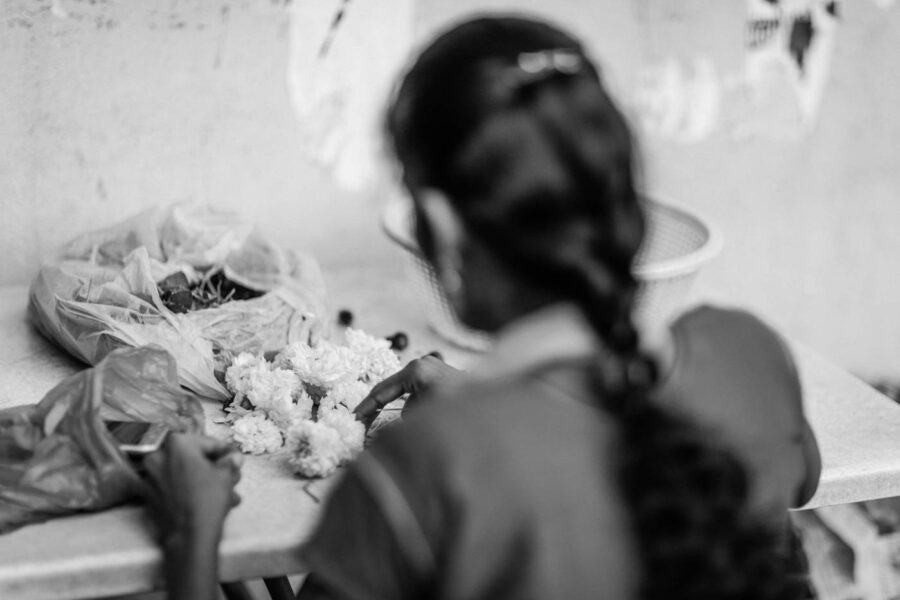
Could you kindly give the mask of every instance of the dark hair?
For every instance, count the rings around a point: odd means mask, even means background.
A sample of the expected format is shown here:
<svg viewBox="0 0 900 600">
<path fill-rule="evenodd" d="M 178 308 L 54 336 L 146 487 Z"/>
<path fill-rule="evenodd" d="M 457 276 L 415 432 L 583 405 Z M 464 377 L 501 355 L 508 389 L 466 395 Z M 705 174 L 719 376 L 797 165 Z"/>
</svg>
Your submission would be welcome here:
<svg viewBox="0 0 900 600">
<path fill-rule="evenodd" d="M 603 87 L 600 76 L 576 39 L 545 23 L 512 16 L 478 18 L 451 28 L 422 52 L 401 83 L 387 117 L 388 132 L 403 171 L 404 182 L 413 193 L 426 187 L 444 191 L 468 230 L 525 283 L 578 303 L 610 352 L 597 369 L 598 405 L 620 420 L 623 438 L 618 479 L 630 509 L 644 571 L 641 598 L 745 598 L 766 599 L 797 597 L 786 575 L 778 538 L 748 507 L 748 478 L 742 466 L 727 449 L 709 444 L 695 426 L 647 400 L 656 381 L 655 363 L 641 352 L 631 314 L 637 285 L 630 266 L 643 238 L 644 221 L 635 183 L 635 144 L 625 119 Z M 429 235 L 419 222 L 419 238 L 428 255 Z"/>
</svg>

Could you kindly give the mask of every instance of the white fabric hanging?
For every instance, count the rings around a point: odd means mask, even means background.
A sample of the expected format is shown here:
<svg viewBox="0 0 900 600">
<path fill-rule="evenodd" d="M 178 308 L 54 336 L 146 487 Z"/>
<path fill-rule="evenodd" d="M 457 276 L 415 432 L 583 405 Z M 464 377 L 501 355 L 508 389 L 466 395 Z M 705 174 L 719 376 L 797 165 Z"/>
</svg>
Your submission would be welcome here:
<svg viewBox="0 0 900 600">
<path fill-rule="evenodd" d="M 288 82 L 291 101 L 300 126 L 303 143 L 315 160 L 330 169 L 337 183 L 346 189 L 360 191 L 370 187 L 384 174 L 383 116 L 391 90 L 411 51 L 413 40 L 414 0 L 296 0 L 291 7 L 291 28 Z"/>
</svg>

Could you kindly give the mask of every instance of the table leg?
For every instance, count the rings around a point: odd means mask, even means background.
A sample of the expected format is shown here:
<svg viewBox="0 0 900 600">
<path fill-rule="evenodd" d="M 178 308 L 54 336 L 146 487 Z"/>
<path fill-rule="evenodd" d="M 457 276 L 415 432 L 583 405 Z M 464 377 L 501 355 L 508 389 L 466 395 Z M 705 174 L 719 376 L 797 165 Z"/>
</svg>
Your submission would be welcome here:
<svg viewBox="0 0 900 600">
<path fill-rule="evenodd" d="M 243 582 L 237 581 L 239 582 L 220 583 L 220 586 L 227 600 L 254 600 L 253 596 L 250 593 L 246 586 Z"/>
<path fill-rule="evenodd" d="M 264 582 L 272 600 L 295 600 L 295 595 L 287 576 L 280 576 L 282 577 L 270 578 L 264 578 Z"/>
</svg>

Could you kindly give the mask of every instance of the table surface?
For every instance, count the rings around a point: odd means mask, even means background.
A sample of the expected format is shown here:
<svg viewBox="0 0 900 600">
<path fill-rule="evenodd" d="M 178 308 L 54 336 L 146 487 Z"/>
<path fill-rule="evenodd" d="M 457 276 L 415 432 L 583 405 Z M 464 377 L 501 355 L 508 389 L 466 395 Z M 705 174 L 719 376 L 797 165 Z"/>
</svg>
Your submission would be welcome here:
<svg viewBox="0 0 900 600">
<path fill-rule="evenodd" d="M 0 536 L 0 598 L 39 600 L 85 598 L 154 589 L 161 586 L 161 556 L 141 506 L 127 506 L 96 513 L 57 518 Z M 844 371 L 799 344 L 793 345 L 804 386 L 804 402 L 823 455 L 823 472 L 818 491 L 805 508 L 900 495 L 900 412 L 900 407 Z M 247 457 L 238 489 L 243 502 L 228 515 L 221 547 L 220 578 L 225 581 L 304 572 L 297 550 L 315 524 L 321 503 L 334 479 L 309 482 L 291 476 L 282 456 Z M 326 274 L 333 311 L 346 307 L 355 313 L 355 325 L 375 334 L 386 335 L 402 329 L 410 336 L 410 346 L 401 358 L 412 358 L 439 348 L 451 364 L 464 368 L 478 357 L 440 340 L 428 327 L 401 273 L 394 270 L 347 269 Z M 61 379 L 83 367 L 36 334 L 25 319 L 27 287 L 0 287 L 0 407 L 36 402 Z M 224 427 L 211 422 L 222 415 L 216 403 L 205 405 L 211 434 L 227 436 Z"/>
</svg>

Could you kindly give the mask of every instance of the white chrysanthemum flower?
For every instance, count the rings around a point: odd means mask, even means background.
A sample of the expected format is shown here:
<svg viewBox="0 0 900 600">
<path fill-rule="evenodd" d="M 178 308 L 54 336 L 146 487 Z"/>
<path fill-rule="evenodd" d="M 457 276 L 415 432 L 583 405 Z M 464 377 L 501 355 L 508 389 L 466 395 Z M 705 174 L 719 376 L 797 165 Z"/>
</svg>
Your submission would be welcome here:
<svg viewBox="0 0 900 600">
<path fill-rule="evenodd" d="M 269 412 L 268 416 L 284 433 L 294 425 L 302 421 L 311 419 L 313 410 L 313 399 L 302 390 L 295 403 L 290 404 L 290 406 Z"/>
<path fill-rule="evenodd" d="M 279 367 L 293 370 L 305 382 L 308 378 L 316 358 L 316 351 L 307 344 L 300 342 L 296 342 L 287 346 L 276 356 L 274 361 L 275 365 Z"/>
<path fill-rule="evenodd" d="M 290 369 L 299 376 L 302 381 L 309 385 L 327 390 L 338 382 L 353 380 L 359 377 L 358 368 L 358 359 L 348 347 L 336 345 L 330 342 L 323 340 L 314 348 L 299 342 L 292 344 L 284 349 L 276 358 L 276 364 Z"/>
<path fill-rule="evenodd" d="M 370 335 L 361 330 L 349 328 L 345 331 L 345 337 L 352 352 L 357 358 L 357 366 L 359 378 L 369 382 L 377 382 L 396 372 L 400 369 L 400 363 L 398 357 L 390 348 L 390 342 L 383 338 L 378 338 Z"/>
<path fill-rule="evenodd" d="M 224 419 L 226 423 L 233 424 L 235 421 L 244 416 L 254 412 L 253 410 L 245 408 L 236 403 L 232 403 L 224 409 L 226 414 Z"/>
<path fill-rule="evenodd" d="M 301 382 L 298 376 L 291 370 L 277 368 L 263 373 L 251 373 L 250 384 L 246 396 L 253 406 L 266 412 L 287 411 L 293 403 L 293 397 L 298 394 L 301 387 Z"/>
<path fill-rule="evenodd" d="M 400 361 L 394 351 L 382 349 L 365 356 L 361 371 L 361 378 L 367 381 L 374 383 L 378 382 L 399 371 L 401 367 Z"/>
<path fill-rule="evenodd" d="M 307 383 L 327 389 L 342 381 L 351 381 L 359 378 L 357 357 L 349 348 L 328 343 L 322 343 L 316 349 L 316 358 L 312 365 L 308 378 L 304 379 Z"/>
<path fill-rule="evenodd" d="M 390 343 L 387 339 L 374 337 L 362 330 L 348 327 L 345 332 L 345 337 L 347 344 L 355 353 L 366 354 L 379 349 L 390 349 Z"/>
<path fill-rule="evenodd" d="M 367 396 L 373 386 L 362 381 L 356 380 L 354 381 L 340 382 L 332 387 L 324 398 L 320 402 L 320 408 L 333 409 L 338 406 L 342 406 L 350 410 L 354 410 L 363 399 Z"/>
<path fill-rule="evenodd" d="M 318 422 L 335 430 L 346 448 L 347 454 L 344 460 L 351 460 L 362 450 L 365 439 L 365 428 L 363 424 L 355 418 L 354 414 L 345 408 L 339 406 L 333 410 L 320 411 L 318 418 Z"/>
<path fill-rule="evenodd" d="M 241 353 L 234 360 L 225 372 L 225 380 L 227 388 L 235 395 L 235 401 L 239 404 L 248 393 L 252 386 L 255 379 L 265 374 L 270 370 L 270 366 L 264 357 L 254 355 L 250 353 Z"/>
<path fill-rule="evenodd" d="M 240 446 L 242 452 L 252 454 L 261 454 L 274 452 L 281 448 L 283 444 L 282 434 L 278 427 L 261 412 L 255 412 L 238 418 L 232 426 L 232 434 L 234 439 Z"/>
<path fill-rule="evenodd" d="M 293 426 L 288 430 L 286 442 L 291 454 L 289 462 L 295 473 L 305 477 L 326 477 L 335 471 L 346 459 L 348 451 L 339 434 L 336 430 L 323 424 L 311 421 L 303 421 Z"/>
</svg>

